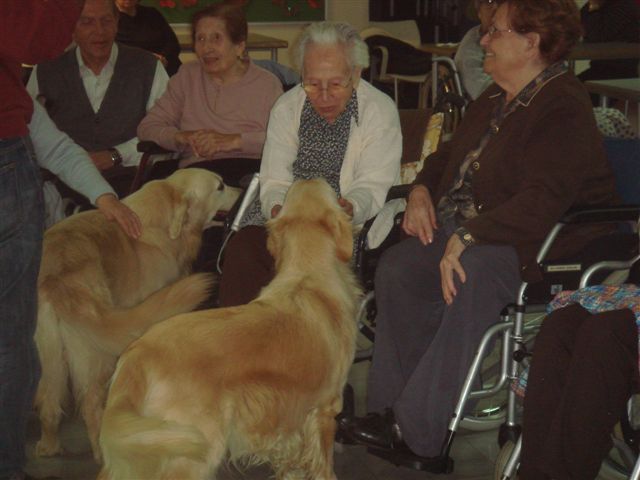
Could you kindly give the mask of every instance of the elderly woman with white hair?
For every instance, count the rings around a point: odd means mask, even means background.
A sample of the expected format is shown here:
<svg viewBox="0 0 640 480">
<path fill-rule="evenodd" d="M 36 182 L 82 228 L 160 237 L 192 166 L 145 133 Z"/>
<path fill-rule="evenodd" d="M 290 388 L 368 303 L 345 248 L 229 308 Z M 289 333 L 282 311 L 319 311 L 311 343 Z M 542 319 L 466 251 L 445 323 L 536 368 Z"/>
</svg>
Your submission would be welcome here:
<svg viewBox="0 0 640 480">
<path fill-rule="evenodd" d="M 318 22 L 311 25 L 304 31 L 296 47 L 296 61 L 301 72 L 302 83 L 281 96 L 271 111 L 260 171 L 260 198 L 249 210 L 244 227 L 231 240 L 226 251 L 219 298 L 220 306 L 240 305 L 252 300 L 274 276 L 274 262 L 266 248 L 265 221 L 278 214 L 289 186 L 296 180 L 320 177 L 326 179 L 336 192 L 345 211 L 352 216 L 354 225 L 360 225 L 379 212 L 384 203 L 388 189 L 399 179 L 402 142 L 398 112 L 392 100 L 361 78 L 361 72 L 369 63 L 368 49 L 353 27 L 345 23 Z"/>
</svg>

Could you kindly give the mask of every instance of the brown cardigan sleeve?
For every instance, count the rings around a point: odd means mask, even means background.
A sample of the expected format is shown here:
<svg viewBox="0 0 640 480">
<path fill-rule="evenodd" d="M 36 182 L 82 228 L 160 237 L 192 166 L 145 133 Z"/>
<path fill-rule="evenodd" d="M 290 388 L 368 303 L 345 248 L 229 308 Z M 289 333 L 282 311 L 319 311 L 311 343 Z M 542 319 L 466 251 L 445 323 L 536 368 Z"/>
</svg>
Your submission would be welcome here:
<svg viewBox="0 0 640 480">
<path fill-rule="evenodd" d="M 425 160 L 425 164 L 423 168 L 417 176 L 413 183 L 415 185 L 423 185 L 427 187 L 433 198 L 435 196 L 440 184 L 441 179 L 450 159 L 451 142 L 447 142 L 439 144 L 437 151 L 428 156 Z"/>
</svg>

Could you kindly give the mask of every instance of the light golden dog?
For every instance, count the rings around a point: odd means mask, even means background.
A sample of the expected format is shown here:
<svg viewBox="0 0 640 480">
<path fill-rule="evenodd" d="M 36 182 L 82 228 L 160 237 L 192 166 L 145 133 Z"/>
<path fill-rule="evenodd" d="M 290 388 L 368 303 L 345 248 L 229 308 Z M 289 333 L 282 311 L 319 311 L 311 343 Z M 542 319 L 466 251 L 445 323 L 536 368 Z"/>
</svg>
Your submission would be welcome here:
<svg viewBox="0 0 640 480">
<path fill-rule="evenodd" d="M 115 223 L 107 221 L 101 213 L 94 211 L 74 215 L 55 225 L 45 233 L 42 261 L 38 284 L 39 303 L 38 320 L 35 338 L 42 365 L 42 374 L 36 399 L 42 426 L 42 436 L 36 447 L 36 454 L 46 456 L 63 453 L 57 433 L 62 412 L 69 399 L 69 387 L 86 424 L 96 460 L 101 460 L 97 441 L 109 379 L 113 373 L 117 357 L 131 341 L 139 337 L 150 325 L 177 314 L 191 311 L 207 298 L 212 281 L 208 274 L 187 275 L 198 251 L 204 226 L 220 210 L 229 210 L 238 196 L 238 190 L 225 186 L 218 175 L 202 169 L 183 169 L 164 180 L 152 181 L 123 201 L 140 216 L 143 229 L 141 238 L 134 240 L 125 235 Z"/>
<path fill-rule="evenodd" d="M 334 479 L 332 450 L 336 423 L 334 418 L 342 408 L 342 392 L 354 354 L 356 330 L 356 310 L 361 292 L 348 263 L 352 253 L 352 230 L 350 220 L 339 206 L 334 192 L 324 180 L 298 181 L 291 186 L 279 216 L 268 223 L 268 247 L 276 262 L 276 277 L 253 302 L 243 306 L 196 312 L 178 316 L 153 327 L 123 353 L 112 379 L 100 439 L 105 463 L 99 479 L 121 480 L 204 479 L 213 475 L 228 451 L 232 460 L 247 464 L 270 462 L 279 479 L 303 478 L 313 480 Z"/>
</svg>

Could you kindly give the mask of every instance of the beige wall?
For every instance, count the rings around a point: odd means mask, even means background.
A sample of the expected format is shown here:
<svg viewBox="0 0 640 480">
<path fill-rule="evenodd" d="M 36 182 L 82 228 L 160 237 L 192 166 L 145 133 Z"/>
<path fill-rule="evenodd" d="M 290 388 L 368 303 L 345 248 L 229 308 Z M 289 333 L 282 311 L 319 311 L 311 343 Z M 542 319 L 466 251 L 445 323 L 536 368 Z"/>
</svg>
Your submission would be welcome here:
<svg viewBox="0 0 640 480">
<path fill-rule="evenodd" d="M 350 23 L 359 30 L 363 28 L 367 25 L 369 15 L 368 0 L 327 0 L 327 19 L 333 21 L 345 21 Z M 249 26 L 251 32 L 257 33 L 274 37 L 288 41 L 290 48 L 305 25 L 303 24 L 275 24 L 271 25 L 255 24 Z M 289 51 L 284 49 L 280 49 L 278 55 L 278 61 L 286 65 L 291 65 Z M 254 52 L 250 55 L 255 58 L 270 58 L 268 52 Z M 180 56 L 183 61 L 187 61 L 194 58 L 193 54 L 187 53 Z M 175 26 L 176 32 L 182 32 L 189 29 L 187 27 Z"/>
</svg>

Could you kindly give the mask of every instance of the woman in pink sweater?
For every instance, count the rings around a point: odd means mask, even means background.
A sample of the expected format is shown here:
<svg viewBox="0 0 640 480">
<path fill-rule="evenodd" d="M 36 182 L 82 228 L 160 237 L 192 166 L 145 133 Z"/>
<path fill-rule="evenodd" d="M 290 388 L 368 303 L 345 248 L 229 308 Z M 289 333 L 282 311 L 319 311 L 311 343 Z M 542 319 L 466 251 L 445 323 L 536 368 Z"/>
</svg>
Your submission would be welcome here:
<svg viewBox="0 0 640 480">
<path fill-rule="evenodd" d="M 182 65 L 178 73 L 171 78 L 167 90 L 138 126 L 138 135 L 141 140 L 151 140 L 165 148 L 180 152 L 179 167 L 196 166 L 209 169 L 221 174 L 227 183 L 234 184 L 246 173 L 258 170 L 265 138 L 270 109 L 282 92 L 282 85 L 274 75 L 253 64 L 245 54 L 248 26 L 242 9 L 229 5 L 217 4 L 197 12 L 192 19 L 192 32 L 194 48 L 199 61 Z M 165 162 L 154 177 L 168 175 L 176 166 L 175 162 Z"/>
</svg>

